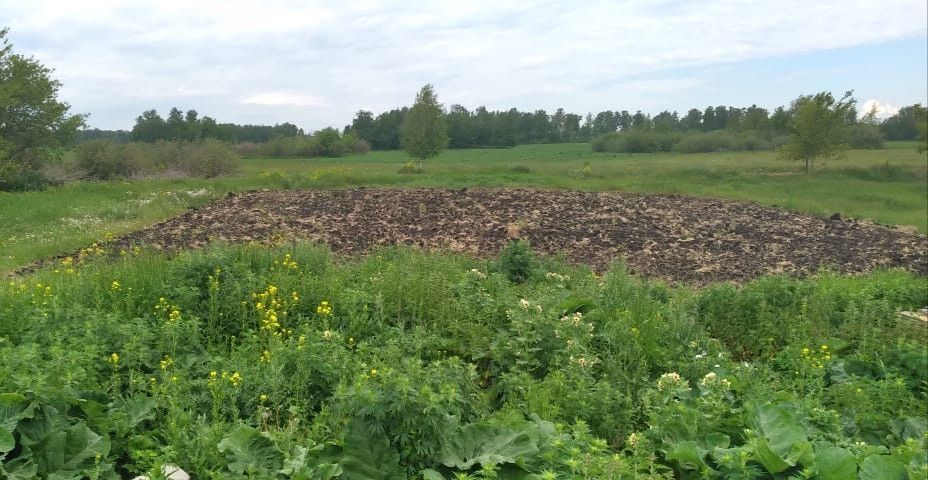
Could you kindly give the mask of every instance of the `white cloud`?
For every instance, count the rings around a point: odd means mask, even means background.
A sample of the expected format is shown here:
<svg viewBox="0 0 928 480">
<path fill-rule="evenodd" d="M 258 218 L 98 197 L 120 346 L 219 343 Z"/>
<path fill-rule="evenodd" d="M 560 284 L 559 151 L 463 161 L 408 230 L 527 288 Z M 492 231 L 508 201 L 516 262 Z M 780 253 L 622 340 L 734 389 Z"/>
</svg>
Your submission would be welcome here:
<svg viewBox="0 0 928 480">
<path fill-rule="evenodd" d="M 896 114 L 901 108 L 887 103 L 882 103 L 875 99 L 870 98 L 864 102 L 859 110 L 860 115 L 864 115 L 870 112 L 875 106 L 876 110 L 876 117 L 882 119 L 890 117 Z"/>
<path fill-rule="evenodd" d="M 138 1 L 0 0 L 0 8 L 17 51 L 36 55 L 64 84 L 62 91 L 77 112 L 90 112 L 92 125 L 127 128 L 135 116 L 144 109 L 195 108 L 222 121 L 255 122 L 269 118 L 268 107 L 305 107 L 268 121 L 292 121 L 309 130 L 346 123 L 363 104 L 376 111 L 410 104 L 420 85 L 434 83 L 442 102 L 529 109 L 562 107 L 580 113 L 607 108 L 666 108 L 662 99 L 686 99 L 687 88 L 708 88 L 702 80 L 674 79 L 669 70 L 715 66 L 759 59 L 774 59 L 823 50 L 868 45 L 926 34 L 927 7 L 925 0 L 782 0 L 778 2 L 661 0 L 592 0 L 587 2 L 494 0 L 415 2 L 266 0 Z M 785 91 L 779 96 L 784 103 L 802 92 Z M 701 99 L 690 98 L 688 105 L 700 104 Z M 866 94 L 885 98 L 880 91 Z"/>
<path fill-rule="evenodd" d="M 242 99 L 242 103 L 248 104 L 270 106 L 303 107 L 316 107 L 325 105 L 324 100 L 320 97 L 295 93 L 285 92 L 264 92 L 247 97 Z"/>
</svg>

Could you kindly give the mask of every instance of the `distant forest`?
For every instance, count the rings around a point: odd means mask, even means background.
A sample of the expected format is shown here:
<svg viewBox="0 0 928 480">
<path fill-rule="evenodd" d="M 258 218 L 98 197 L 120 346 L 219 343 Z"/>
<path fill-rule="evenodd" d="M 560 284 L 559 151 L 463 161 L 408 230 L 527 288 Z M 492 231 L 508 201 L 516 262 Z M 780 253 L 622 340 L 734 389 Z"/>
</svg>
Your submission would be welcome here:
<svg viewBox="0 0 928 480">
<path fill-rule="evenodd" d="M 583 116 L 557 109 L 552 115 L 545 111 L 525 112 L 513 108 L 505 111 L 491 111 L 484 107 L 471 110 L 455 103 L 446 112 L 450 148 L 509 147 L 522 144 L 590 142 L 604 134 L 637 130 L 664 133 L 730 132 L 739 134 L 747 132 L 767 140 L 788 134 L 791 115 L 790 108 L 780 106 L 772 111 L 753 105 L 749 107 L 709 106 L 702 110 L 694 108 L 682 115 L 677 112 L 664 111 L 652 116 L 639 111 L 609 110 Z M 132 131 L 90 129 L 79 132 L 78 141 L 102 139 L 123 143 L 132 141 L 151 142 L 162 140 L 193 140 L 211 138 L 233 143 L 265 143 L 277 138 L 299 137 L 310 135 L 291 123 L 268 125 L 242 125 L 218 122 L 209 116 L 200 117 L 196 110 L 183 111 L 174 107 L 165 120 L 154 110 L 148 110 L 137 117 Z M 401 107 L 376 115 L 368 111 L 359 111 L 342 132 L 364 140 L 375 150 L 400 149 L 400 129 L 409 108 Z M 895 115 L 881 122 L 871 112 L 859 119 L 856 110 L 849 115 L 848 124 L 868 125 L 877 129 L 886 140 L 915 140 L 919 134 L 918 127 L 919 117 L 925 115 L 925 108 L 917 104 L 903 108 Z"/>
</svg>

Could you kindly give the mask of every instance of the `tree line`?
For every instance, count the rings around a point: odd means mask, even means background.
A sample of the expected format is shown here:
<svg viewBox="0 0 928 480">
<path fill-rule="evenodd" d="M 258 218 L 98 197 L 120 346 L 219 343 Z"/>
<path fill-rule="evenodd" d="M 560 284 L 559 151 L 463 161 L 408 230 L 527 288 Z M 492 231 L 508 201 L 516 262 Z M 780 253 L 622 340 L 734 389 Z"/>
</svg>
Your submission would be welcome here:
<svg viewBox="0 0 928 480">
<path fill-rule="evenodd" d="M 470 110 L 458 103 L 441 112 L 447 127 L 448 148 L 502 148 L 525 144 L 594 142 L 606 134 L 636 130 L 664 134 L 666 138 L 683 138 L 679 134 L 726 132 L 734 135 L 692 136 L 692 143 L 698 144 L 707 138 L 736 138 L 735 144 L 754 145 L 758 144 L 777 145 L 777 139 L 789 135 L 793 108 L 780 106 L 772 110 L 757 106 L 739 107 L 721 105 L 690 109 L 684 114 L 667 110 L 652 116 L 639 110 L 607 110 L 582 116 L 559 107 L 552 115 L 546 111 L 490 110 L 483 106 Z M 134 141 L 145 142 L 214 139 L 226 142 L 263 144 L 277 139 L 310 136 L 300 128 L 289 122 L 273 125 L 219 123 L 210 116 L 200 117 L 196 110 L 183 111 L 175 106 L 164 119 L 154 108 L 137 116 L 132 131 L 91 129 L 78 132 L 77 142 L 102 139 L 123 143 Z M 903 108 L 896 114 L 880 123 L 871 111 L 859 118 L 855 105 L 845 113 L 848 125 L 859 125 L 851 132 L 852 146 L 856 148 L 879 148 L 884 140 L 916 140 L 920 136 L 919 122 L 924 123 L 925 108 L 917 104 Z M 341 135 L 350 134 L 376 150 L 402 149 L 402 126 L 411 108 L 401 107 L 377 114 L 364 110 L 358 111 L 351 123 L 342 129 Z"/>
<path fill-rule="evenodd" d="M 742 138 L 757 138 L 769 143 L 776 143 L 775 138 L 789 136 L 793 113 L 793 108 L 781 106 L 771 110 L 755 105 L 747 107 L 709 106 L 704 109 L 689 109 L 684 116 L 675 111 L 664 111 L 652 116 L 641 111 L 609 110 L 583 116 L 558 108 L 552 115 L 543 110 L 526 112 L 515 109 L 492 111 L 483 106 L 470 110 L 455 103 L 442 115 L 447 123 L 448 148 L 510 147 L 522 144 L 591 142 L 602 135 L 632 130 L 654 132 L 661 134 L 686 134 L 716 132 L 740 133 Z M 902 109 L 895 115 L 882 122 L 877 121 L 874 112 L 869 112 L 859 119 L 856 107 L 852 106 L 844 113 L 846 124 L 856 126 L 851 132 L 852 146 L 859 148 L 877 148 L 884 138 L 890 140 L 915 140 L 920 136 L 918 122 L 924 123 L 925 109 L 917 104 Z M 366 110 L 359 111 L 344 131 L 366 140 L 374 150 L 390 150 L 402 148 L 401 129 L 409 109 L 402 106 L 376 115 Z"/>
</svg>

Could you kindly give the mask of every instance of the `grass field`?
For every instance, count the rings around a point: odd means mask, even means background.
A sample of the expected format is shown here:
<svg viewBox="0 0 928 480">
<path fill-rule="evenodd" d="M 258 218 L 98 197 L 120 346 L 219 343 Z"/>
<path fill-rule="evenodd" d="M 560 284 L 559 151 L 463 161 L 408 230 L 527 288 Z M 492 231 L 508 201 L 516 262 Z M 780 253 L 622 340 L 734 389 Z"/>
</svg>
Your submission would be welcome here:
<svg viewBox="0 0 928 480">
<path fill-rule="evenodd" d="M 593 154 L 586 144 L 532 145 L 506 149 L 451 150 L 425 164 L 425 173 L 400 175 L 397 171 L 408 158 L 400 151 L 372 152 L 363 156 L 329 159 L 244 159 L 239 175 L 213 180 L 145 180 L 126 182 L 79 182 L 41 192 L 0 194 L 0 272 L 5 273 L 35 260 L 88 245 L 108 233 L 119 234 L 168 218 L 186 209 L 234 191 L 262 188 L 339 188 L 357 186 L 434 187 L 519 186 L 530 187 L 680 193 L 752 201 L 825 216 L 834 213 L 888 224 L 916 226 L 921 233 L 928 231 L 928 162 L 925 155 L 916 153 L 914 143 L 899 142 L 877 151 L 850 151 L 846 160 L 824 165 L 811 177 L 800 174 L 800 165 L 781 162 L 772 152 L 697 154 Z M 580 172 L 589 163 L 589 176 L 575 175 Z"/>
</svg>

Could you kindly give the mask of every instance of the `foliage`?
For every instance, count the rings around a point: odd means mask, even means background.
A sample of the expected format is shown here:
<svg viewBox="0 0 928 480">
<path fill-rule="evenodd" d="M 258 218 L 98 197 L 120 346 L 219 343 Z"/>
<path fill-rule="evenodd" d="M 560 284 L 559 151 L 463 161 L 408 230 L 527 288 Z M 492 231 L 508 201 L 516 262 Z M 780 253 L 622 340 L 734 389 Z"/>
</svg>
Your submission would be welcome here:
<svg viewBox="0 0 928 480">
<path fill-rule="evenodd" d="M 828 91 L 809 96 L 801 96 L 792 103 L 792 117 L 790 128 L 791 137 L 789 142 L 778 149 L 779 157 L 789 161 L 799 161 L 804 163 L 806 174 L 811 173 L 815 160 L 843 159 L 847 148 L 848 128 L 849 118 L 854 119 L 856 112 L 854 108 L 856 102 L 848 91 L 838 100 Z"/>
<path fill-rule="evenodd" d="M 848 138 L 849 147 L 857 149 L 882 149 L 884 145 L 884 137 L 877 125 L 862 123 L 858 123 L 849 127 Z"/>
<path fill-rule="evenodd" d="M 499 270 L 512 282 L 517 283 L 522 283 L 528 280 L 532 275 L 536 267 L 536 262 L 528 241 L 522 240 L 515 240 L 510 242 L 501 249 L 498 265 Z"/>
<path fill-rule="evenodd" d="M 366 148 L 364 143 L 351 134 L 340 135 L 336 129 L 328 128 L 310 135 L 279 137 L 257 146 L 256 151 L 258 155 L 279 158 L 340 157 L 353 153 L 366 153 Z"/>
<path fill-rule="evenodd" d="M 0 29 L 0 190 L 20 190 L 35 187 L 37 174 L 44 162 L 57 155 L 59 148 L 70 144 L 77 130 L 84 125 L 85 116 L 69 114 L 70 106 L 57 98 L 61 83 L 51 77 L 52 70 L 33 58 L 14 53 L 6 37 L 8 29 Z"/>
<path fill-rule="evenodd" d="M 213 139 L 235 143 L 243 142 L 262 143 L 281 137 L 303 136 L 303 131 L 291 123 L 277 124 L 273 126 L 265 125 L 240 125 L 228 123 L 219 123 L 211 117 L 207 116 L 200 117 L 196 110 L 188 110 L 185 115 L 178 107 L 173 107 L 167 119 L 162 118 L 154 108 L 146 111 L 136 118 L 136 123 L 130 132 L 111 131 L 88 132 L 81 135 L 87 140 L 100 139 L 116 141 L 127 138 L 133 141 L 151 143 L 159 141 L 191 141 L 205 139 Z"/>
<path fill-rule="evenodd" d="M 139 250 L 112 261 L 88 257 L 20 278 L 0 288 L 0 437 L 0 467 L 12 478 L 126 478 L 174 463 L 199 478 L 635 478 L 773 478 L 817 475 L 868 478 L 897 471 L 918 479 L 926 471 L 924 403 L 928 362 L 921 359 L 928 338 L 895 318 L 895 312 L 928 304 L 925 281 L 897 271 L 850 277 L 823 274 L 805 279 L 767 278 L 740 287 L 723 285 L 699 291 L 631 278 L 619 264 L 602 277 L 555 262 L 537 262 L 523 283 L 511 283 L 503 271 L 490 274 L 492 263 L 402 249 L 382 249 L 358 261 L 336 261 L 320 246 L 220 247 L 168 257 Z"/>
<path fill-rule="evenodd" d="M 915 140 L 920 139 L 924 142 L 924 136 L 922 136 L 924 131 L 924 126 L 928 120 L 928 110 L 920 104 L 914 104 L 914 105 L 903 107 L 897 113 L 883 121 L 880 125 L 880 129 L 885 136 L 887 140 Z"/>
<path fill-rule="evenodd" d="M 417 94 L 415 104 L 404 117 L 401 129 L 401 139 L 403 147 L 408 154 L 421 162 L 434 157 L 447 148 L 448 142 L 447 125 L 442 107 L 438 102 L 431 84 L 426 84 Z"/>
<path fill-rule="evenodd" d="M 119 144 L 105 140 L 94 140 L 83 143 L 76 148 L 75 167 L 90 178 L 104 180 L 151 175 L 163 172 L 174 171 L 189 177 L 202 178 L 211 178 L 232 173 L 237 170 L 239 161 L 237 155 L 230 150 L 227 145 L 212 139 L 195 142 L 158 142 L 153 144 L 137 143 Z"/>
</svg>

